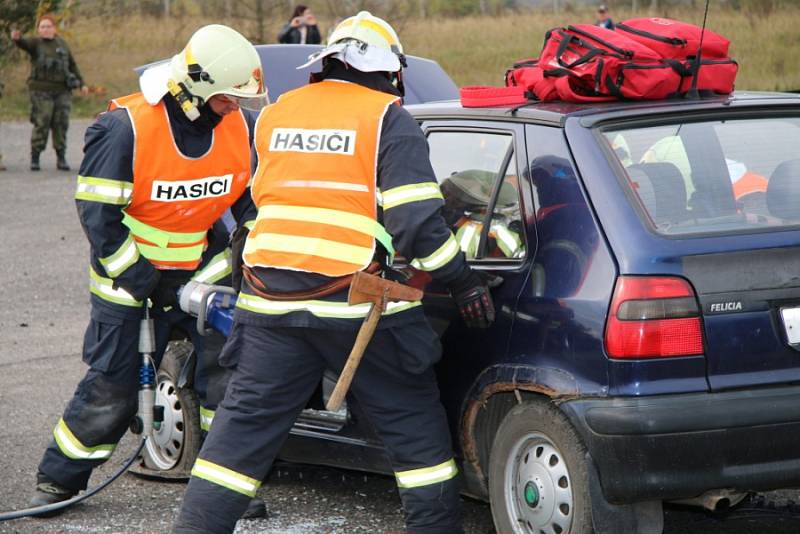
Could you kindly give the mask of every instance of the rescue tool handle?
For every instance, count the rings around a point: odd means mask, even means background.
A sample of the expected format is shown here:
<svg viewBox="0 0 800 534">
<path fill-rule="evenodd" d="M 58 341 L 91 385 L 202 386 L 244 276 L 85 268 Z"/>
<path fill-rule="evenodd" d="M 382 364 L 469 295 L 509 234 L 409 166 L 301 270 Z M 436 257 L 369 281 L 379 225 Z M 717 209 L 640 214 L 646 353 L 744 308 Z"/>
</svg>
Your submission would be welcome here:
<svg viewBox="0 0 800 534">
<path fill-rule="evenodd" d="M 209 288 L 202 294 L 198 311 L 197 320 L 197 329 L 199 334 L 203 336 L 210 335 L 213 331 L 213 329 L 206 329 L 205 326 L 209 299 L 218 293 L 230 295 L 235 297 L 238 296 L 238 292 L 229 287 L 223 286 L 209 286 Z"/>
<path fill-rule="evenodd" d="M 354 345 L 330 397 L 326 404 L 326 410 L 333 412 L 338 411 L 348 390 L 365 351 L 373 335 L 385 305 L 385 299 L 383 302 L 373 303 L 366 319 L 359 329 Z"/>
</svg>

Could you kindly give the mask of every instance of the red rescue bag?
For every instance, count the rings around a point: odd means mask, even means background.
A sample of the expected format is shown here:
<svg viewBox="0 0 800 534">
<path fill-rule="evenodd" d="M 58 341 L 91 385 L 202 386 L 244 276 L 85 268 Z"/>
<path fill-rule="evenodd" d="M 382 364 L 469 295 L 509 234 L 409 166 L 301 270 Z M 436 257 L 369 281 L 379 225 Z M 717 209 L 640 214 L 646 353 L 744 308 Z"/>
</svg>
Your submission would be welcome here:
<svg viewBox="0 0 800 534">
<path fill-rule="evenodd" d="M 696 56 L 699 48 L 702 28 L 695 25 L 664 18 L 639 18 L 625 21 L 616 25 L 616 31 L 654 50 L 666 59 L 684 59 Z M 702 58 L 724 58 L 728 56 L 729 40 L 710 30 L 706 29 L 703 35 Z"/>
<path fill-rule="evenodd" d="M 505 81 L 507 87 L 521 87 L 525 89 L 529 97 L 542 101 L 549 101 L 557 99 L 558 97 L 555 87 L 555 77 L 546 75 L 536 59 L 520 61 L 514 64 L 513 67 L 506 72 Z"/>
</svg>

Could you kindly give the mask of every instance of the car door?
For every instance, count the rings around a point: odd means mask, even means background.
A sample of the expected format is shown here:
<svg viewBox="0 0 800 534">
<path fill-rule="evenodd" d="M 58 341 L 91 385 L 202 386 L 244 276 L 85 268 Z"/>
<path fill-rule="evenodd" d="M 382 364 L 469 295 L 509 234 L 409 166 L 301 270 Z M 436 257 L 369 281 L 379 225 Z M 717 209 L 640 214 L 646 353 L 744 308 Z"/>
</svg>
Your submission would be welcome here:
<svg viewBox="0 0 800 534">
<path fill-rule="evenodd" d="M 499 285 L 491 290 L 498 315 L 495 323 L 487 330 L 467 329 L 458 316 L 458 311 L 446 287 L 434 282 L 428 284 L 424 301 L 426 314 L 434 328 L 442 336 L 443 356 L 437 367 L 442 401 L 447 411 L 453 436 L 459 436 L 458 423 L 463 400 L 482 371 L 501 360 L 506 352 L 517 298 L 525 282 L 536 243 L 535 232 L 526 228 L 526 212 L 533 213 L 527 174 L 517 171 L 526 168 L 524 129 L 515 124 L 441 121 L 422 124 L 430 145 L 430 159 L 445 200 L 443 214 L 471 265 L 476 269 L 496 276 Z M 280 456 L 286 460 L 319 463 L 366 470 L 391 472 L 379 439 L 355 398 L 349 397 L 346 406 L 335 414 L 322 409 L 322 402 L 331 392 L 336 377 L 328 374 L 321 385 L 319 402 L 314 402 L 300 415 Z M 402 267 L 404 260 L 400 259 L 398 267 Z"/>
<path fill-rule="evenodd" d="M 425 311 L 433 326 L 442 337 L 443 357 L 437 367 L 442 401 L 447 411 L 454 437 L 460 434 L 458 426 L 464 399 L 485 369 L 502 361 L 507 349 L 517 299 L 528 275 L 529 260 L 535 252 L 536 236 L 526 222 L 534 220 L 525 213 L 534 213 L 526 170 L 527 160 L 524 129 L 519 124 L 490 121 L 427 121 L 422 125 L 428 141 L 432 166 L 445 200 L 444 217 L 471 266 L 480 271 L 495 276 L 499 285 L 491 290 L 497 314 L 496 322 L 486 330 L 467 328 L 458 316 L 458 311 L 446 288 L 434 282 L 426 288 Z"/>
</svg>

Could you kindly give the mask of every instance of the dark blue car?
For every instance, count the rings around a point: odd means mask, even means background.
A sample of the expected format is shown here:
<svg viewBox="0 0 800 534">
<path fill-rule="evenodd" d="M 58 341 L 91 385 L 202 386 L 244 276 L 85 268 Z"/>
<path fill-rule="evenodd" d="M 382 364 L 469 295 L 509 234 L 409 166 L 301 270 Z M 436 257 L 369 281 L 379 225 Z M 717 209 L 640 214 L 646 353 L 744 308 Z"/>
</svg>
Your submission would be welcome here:
<svg viewBox="0 0 800 534">
<path fill-rule="evenodd" d="M 463 108 L 456 100 L 409 106 L 428 137 L 432 163 L 446 200 L 445 216 L 472 264 L 504 279 L 493 292 L 499 320 L 486 332 L 465 328 L 444 288 L 428 286 L 425 303 L 428 316 L 443 338 L 444 354 L 437 373 L 468 495 L 490 501 L 498 533 L 661 532 L 661 502 L 675 500 L 732 503 L 746 491 L 793 487 L 800 485 L 800 241 L 800 101 L 799 95 L 740 93 L 734 96 L 672 101 L 586 105 L 552 103 L 510 108 Z M 336 377 L 327 376 L 296 424 L 281 456 L 284 460 L 392 473 L 383 448 L 354 399 L 336 414 L 323 409 Z M 218 297 L 208 320 L 223 331 L 230 326 L 230 312 Z"/>
</svg>

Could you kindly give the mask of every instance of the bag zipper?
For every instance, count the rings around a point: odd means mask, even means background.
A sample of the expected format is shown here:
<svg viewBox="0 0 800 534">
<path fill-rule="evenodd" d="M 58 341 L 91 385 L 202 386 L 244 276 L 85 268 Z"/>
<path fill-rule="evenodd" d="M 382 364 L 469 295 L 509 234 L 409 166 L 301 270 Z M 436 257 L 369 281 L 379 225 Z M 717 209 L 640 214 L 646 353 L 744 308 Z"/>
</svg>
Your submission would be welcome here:
<svg viewBox="0 0 800 534">
<path fill-rule="evenodd" d="M 615 27 L 625 31 L 637 35 L 661 42 L 675 46 L 686 46 L 688 40 L 675 37 L 668 37 L 662 36 L 634 28 L 618 22 Z"/>
<path fill-rule="evenodd" d="M 609 48 L 617 53 L 622 55 L 626 57 L 633 58 L 634 52 L 627 50 L 621 48 L 613 44 L 608 42 L 601 38 L 595 36 L 588 32 L 581 30 L 571 25 L 567 27 L 568 30 L 583 36 L 600 44 Z"/>
</svg>

